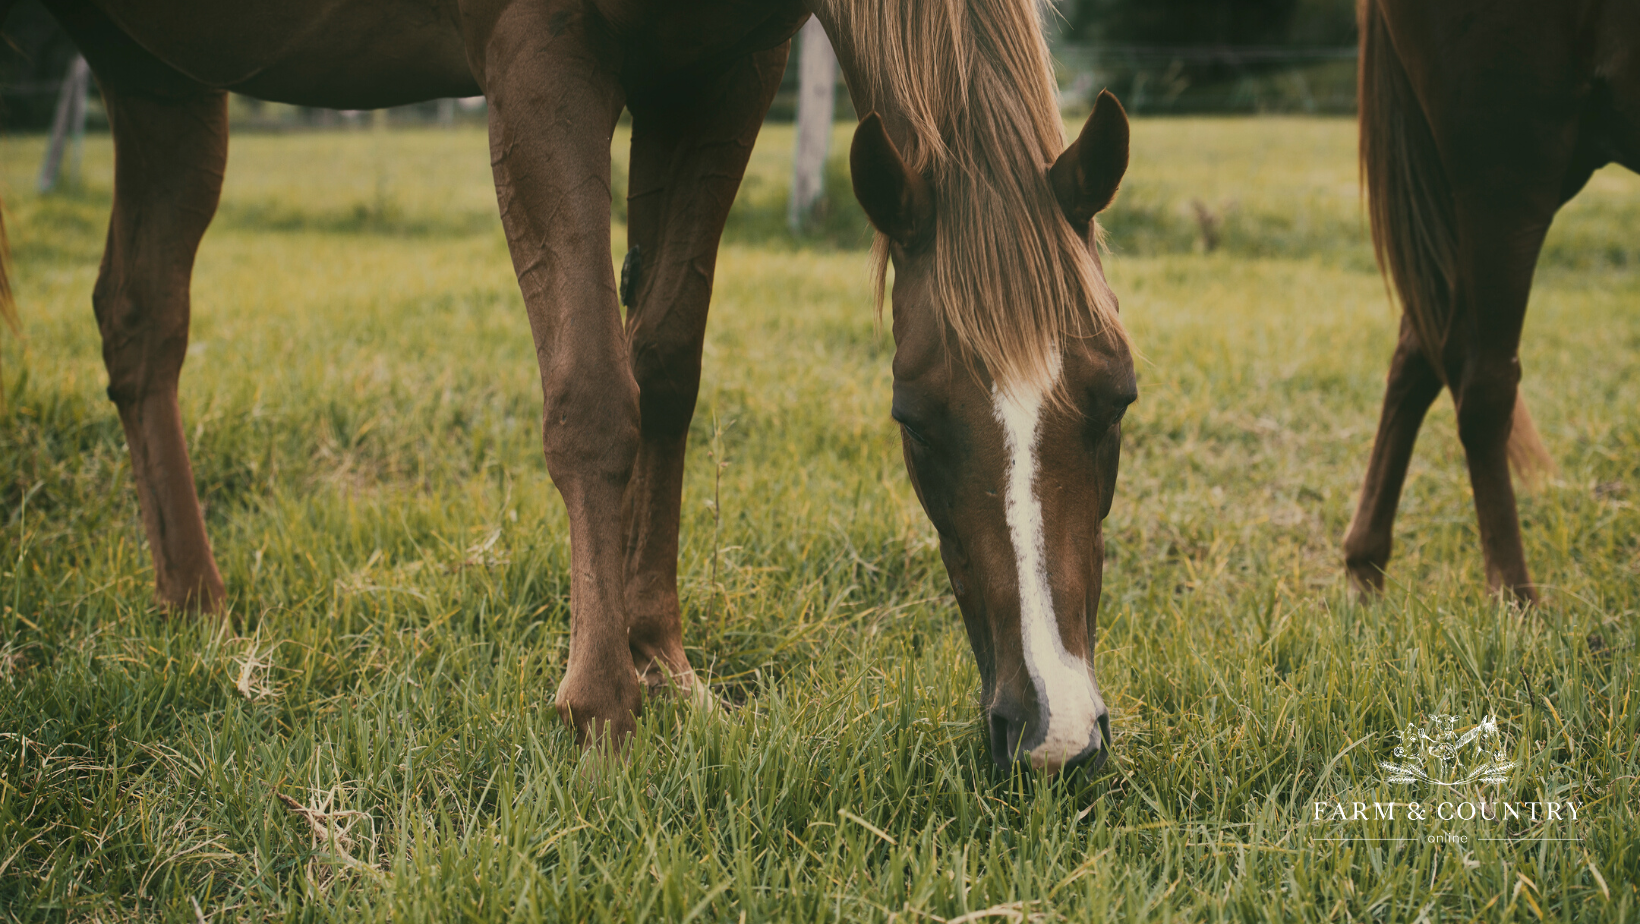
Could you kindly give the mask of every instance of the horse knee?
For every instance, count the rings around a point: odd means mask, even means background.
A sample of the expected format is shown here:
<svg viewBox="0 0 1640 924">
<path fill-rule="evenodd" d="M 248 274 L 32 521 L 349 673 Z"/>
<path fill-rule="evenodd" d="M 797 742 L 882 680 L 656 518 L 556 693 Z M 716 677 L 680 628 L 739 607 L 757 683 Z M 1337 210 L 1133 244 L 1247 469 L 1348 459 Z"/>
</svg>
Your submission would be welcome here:
<svg viewBox="0 0 1640 924">
<path fill-rule="evenodd" d="M 623 486 L 630 475 L 639 446 L 639 418 L 637 385 L 624 368 L 619 374 L 581 369 L 562 370 L 543 381 L 543 447 L 550 476 L 562 487 L 589 479 L 613 482 Z"/>
<path fill-rule="evenodd" d="M 185 296 L 180 304 L 162 297 L 147 298 L 113 278 L 106 270 L 94 289 L 93 304 L 101 335 L 103 358 L 109 376 L 108 397 L 120 408 L 130 407 L 153 393 L 174 389 L 186 354 L 188 338 L 188 315 Z"/>
</svg>

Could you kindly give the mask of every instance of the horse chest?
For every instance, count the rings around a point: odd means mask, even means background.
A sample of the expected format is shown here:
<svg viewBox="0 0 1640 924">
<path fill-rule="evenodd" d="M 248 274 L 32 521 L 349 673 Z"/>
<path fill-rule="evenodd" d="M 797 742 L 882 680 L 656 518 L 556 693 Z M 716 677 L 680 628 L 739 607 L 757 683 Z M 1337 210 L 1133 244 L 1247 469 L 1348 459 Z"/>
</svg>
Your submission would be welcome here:
<svg viewBox="0 0 1640 924">
<path fill-rule="evenodd" d="M 809 12 L 798 0 L 727 0 L 681 5 L 672 0 L 595 0 L 598 13 L 609 25 L 621 53 L 621 70 L 629 85 L 653 82 L 704 64 L 737 58 L 778 45 L 793 36 Z"/>
</svg>

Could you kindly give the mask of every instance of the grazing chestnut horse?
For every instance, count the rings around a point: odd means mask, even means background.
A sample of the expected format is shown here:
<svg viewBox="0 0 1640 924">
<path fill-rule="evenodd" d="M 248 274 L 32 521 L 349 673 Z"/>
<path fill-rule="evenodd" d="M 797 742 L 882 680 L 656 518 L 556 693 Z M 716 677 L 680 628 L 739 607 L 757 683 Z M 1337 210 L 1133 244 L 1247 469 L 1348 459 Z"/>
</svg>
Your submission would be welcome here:
<svg viewBox="0 0 1640 924">
<path fill-rule="evenodd" d="M 1362 0 L 1360 7 L 1360 152 L 1377 255 L 1400 297 L 1404 312 L 1380 422 L 1357 514 L 1344 544 L 1351 578 L 1366 592 L 1381 590 L 1391 549 L 1393 520 L 1416 435 L 1428 407 L 1444 386 L 1454 394 L 1460 438 L 1468 461 L 1489 587 L 1529 602 L 1537 598 L 1525 563 L 1509 464 L 1528 474 L 1550 467 L 1549 459 L 1517 390 L 1521 372 L 1517 351 L 1535 264 L 1549 224 L 1559 207 L 1579 192 L 1595 170 L 1613 161 L 1640 171 L 1640 5 L 1632 2 L 1504 0 Z"/>
<path fill-rule="evenodd" d="M 503 223 L 534 336 L 544 396 L 543 441 L 548 470 L 568 509 L 572 550 L 570 655 L 556 704 L 583 744 L 624 742 L 649 688 L 705 695 L 683 650 L 676 576 L 684 445 L 698 390 L 702 343 L 719 239 L 757 133 L 783 73 L 790 37 L 812 12 L 831 37 L 862 120 L 850 153 L 856 193 L 878 231 L 879 272 L 893 262 L 894 413 L 916 491 L 941 538 L 943 555 L 979 665 L 995 760 L 1052 770 L 1104 757 L 1110 737 L 1092 662 L 1103 553 L 1101 526 L 1115 491 L 1122 411 L 1137 397 L 1129 348 L 1093 247 L 1095 214 L 1111 201 L 1128 159 L 1128 121 L 1113 97 L 1102 96 L 1077 142 L 1066 149 L 1036 0 L 708 0 L 687 4 L 653 0 L 47 0 L 96 73 L 111 118 L 116 160 L 112 222 L 94 300 L 113 399 L 124 426 L 162 603 L 218 611 L 225 599 L 195 493 L 176 396 L 188 335 L 190 264 L 217 204 L 227 153 L 226 91 L 304 105 L 361 109 L 481 93 L 487 96 L 492 167 Z M 629 311 L 623 326 L 611 264 L 609 143 L 623 107 L 631 112 Z"/>
</svg>

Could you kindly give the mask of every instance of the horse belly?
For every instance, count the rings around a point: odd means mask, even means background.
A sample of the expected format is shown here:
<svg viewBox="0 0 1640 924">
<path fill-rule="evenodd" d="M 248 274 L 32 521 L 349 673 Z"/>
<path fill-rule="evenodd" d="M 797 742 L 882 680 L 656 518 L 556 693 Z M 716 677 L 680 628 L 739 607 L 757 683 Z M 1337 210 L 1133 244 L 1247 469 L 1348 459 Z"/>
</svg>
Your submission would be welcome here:
<svg viewBox="0 0 1640 924">
<path fill-rule="evenodd" d="M 466 60 L 456 10 L 442 3 L 404 0 L 251 0 L 225 4 L 215 0 L 97 0 L 99 7 L 125 33 L 164 63 L 201 83 L 275 101 L 338 108 L 377 108 L 445 96 L 476 95 L 479 91 Z"/>
</svg>

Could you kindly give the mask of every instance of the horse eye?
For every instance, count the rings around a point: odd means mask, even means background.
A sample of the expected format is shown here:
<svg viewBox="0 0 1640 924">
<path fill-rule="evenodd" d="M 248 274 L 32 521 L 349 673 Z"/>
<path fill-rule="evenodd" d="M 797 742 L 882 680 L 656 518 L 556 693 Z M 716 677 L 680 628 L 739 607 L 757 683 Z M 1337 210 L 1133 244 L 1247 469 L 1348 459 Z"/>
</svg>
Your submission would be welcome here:
<svg viewBox="0 0 1640 924">
<path fill-rule="evenodd" d="M 1107 408 L 1091 412 L 1087 414 L 1086 432 L 1088 440 L 1093 443 L 1099 442 L 1122 421 L 1129 405 L 1125 403 L 1119 403 L 1113 409 Z"/>
<path fill-rule="evenodd" d="M 912 427 L 900 421 L 900 426 L 903 432 L 914 442 L 924 447 L 928 447 L 930 445 L 928 440 Z"/>
<path fill-rule="evenodd" d="M 911 425 L 898 409 L 891 411 L 891 417 L 908 437 L 921 446 L 928 447 L 930 443 L 916 428 Z"/>
<path fill-rule="evenodd" d="M 1090 396 L 1090 408 L 1086 415 L 1091 427 L 1104 423 L 1104 430 L 1121 422 L 1127 410 L 1138 399 L 1136 392 L 1124 393 L 1118 392 L 1108 396 Z"/>
</svg>

